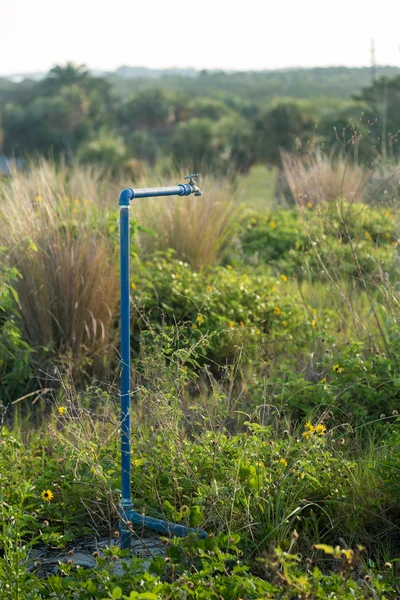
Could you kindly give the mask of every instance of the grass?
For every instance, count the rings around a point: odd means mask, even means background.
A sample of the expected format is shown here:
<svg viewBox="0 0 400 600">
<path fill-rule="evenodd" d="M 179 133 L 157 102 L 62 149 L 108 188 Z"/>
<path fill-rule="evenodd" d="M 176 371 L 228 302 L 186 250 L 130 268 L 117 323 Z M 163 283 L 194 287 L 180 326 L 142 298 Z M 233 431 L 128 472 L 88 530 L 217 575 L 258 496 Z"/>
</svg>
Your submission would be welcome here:
<svg viewBox="0 0 400 600">
<path fill-rule="evenodd" d="M 226 181 L 209 181 L 205 179 L 199 184 L 206 190 L 203 196 L 199 197 L 191 196 L 186 198 L 170 197 L 159 199 L 139 199 L 133 202 L 132 212 L 142 226 L 152 231 L 140 233 L 140 250 L 146 256 L 155 251 L 167 251 L 173 247 L 176 257 L 187 262 L 196 268 L 218 264 L 221 259 L 223 251 L 234 232 L 237 224 L 243 216 L 234 192 L 230 184 Z"/>
<path fill-rule="evenodd" d="M 111 547 L 89 571 L 62 564 L 57 574 L 43 581 L 21 568 L 30 548 L 38 542 L 72 550 L 83 536 L 111 535 L 117 526 L 120 489 L 118 391 L 118 351 L 113 347 L 118 335 L 118 232 L 116 224 L 119 179 L 91 169 L 36 164 L 1 183 L 0 231 L 10 265 L 21 273 L 3 270 L 0 363 L 5 384 L 21 377 L 12 360 L 18 349 L 18 331 L 52 381 L 48 391 L 17 402 L 10 390 L 0 427 L 0 598 L 41 600 L 45 598 L 254 598 L 395 598 L 398 593 L 399 538 L 398 453 L 399 342 L 395 258 L 397 249 L 395 205 L 376 207 L 335 198 L 343 195 L 343 164 L 316 161 L 300 165 L 304 178 L 299 182 L 312 192 L 315 204 L 284 212 L 274 209 L 271 192 L 275 175 L 257 166 L 233 193 L 229 182 L 203 182 L 207 193 L 199 198 L 134 203 L 132 262 L 132 493 L 137 511 L 205 529 L 211 534 L 205 542 L 188 539 L 167 542 L 167 561 L 153 560 L 148 574 L 141 560 L 135 559 L 120 577 L 111 568 L 121 551 Z M 250 264 L 241 244 L 252 227 L 263 243 L 274 247 L 273 259 Z M 134 185 L 142 188 L 158 181 L 155 174 L 140 175 Z M 299 164 L 286 156 L 293 182 Z M 347 188 L 351 196 L 358 169 L 354 168 Z M 49 502 L 41 497 L 45 489 L 55 494 Z M 243 216 L 240 201 L 250 212 Z"/>
<path fill-rule="evenodd" d="M 351 203 L 361 199 L 368 178 L 362 167 L 357 166 L 342 158 L 333 161 L 326 156 L 298 156 L 282 153 L 283 172 L 295 202 L 300 206 L 314 206 L 322 202 L 335 202 L 341 197 Z"/>
<path fill-rule="evenodd" d="M 344 447 L 340 442 L 343 430 L 330 427 L 328 413 L 323 418 L 325 426 L 309 437 L 302 435 L 311 428 L 303 422 L 289 434 L 283 431 L 284 423 L 277 413 L 270 425 L 262 425 L 255 414 L 240 433 L 232 433 L 222 424 L 224 411 L 217 396 L 212 399 L 218 412 L 205 423 L 200 409 L 194 419 L 187 411 L 184 400 L 185 378 L 175 384 L 176 393 L 170 398 L 167 370 L 171 368 L 165 365 L 153 390 L 139 389 L 140 403 L 133 415 L 132 476 L 134 504 L 137 509 L 154 516 L 205 527 L 221 545 L 222 555 L 209 546 L 214 566 L 234 578 L 229 565 L 232 555 L 240 557 L 234 564 L 249 568 L 254 587 L 267 580 L 277 588 L 271 588 L 271 598 L 287 589 L 294 593 L 297 579 L 302 574 L 302 591 L 313 590 L 316 598 L 323 598 L 335 581 L 328 578 L 317 596 L 315 577 L 318 570 L 310 573 L 295 561 L 292 569 L 281 569 L 295 552 L 326 572 L 324 561 L 312 544 L 338 544 L 346 551 L 360 543 L 367 547 L 365 556 L 357 561 L 355 574 L 346 573 L 346 562 L 337 568 L 343 569 L 341 586 L 353 585 L 362 591 L 366 575 L 374 583 L 370 597 L 379 597 L 379 577 L 367 563 L 378 560 L 377 548 L 382 548 L 381 539 L 387 539 L 385 559 L 393 561 L 393 546 L 396 542 L 398 525 L 389 519 L 390 501 L 385 495 L 376 466 L 385 454 L 385 443 L 371 435 L 369 447 L 365 453 L 365 438 L 357 439 L 356 432 L 347 428 Z M 79 397 L 65 381 L 62 404 L 57 403 L 37 433 L 24 432 L 24 424 L 11 432 L 3 428 L 1 432 L 0 472 L 2 487 L 3 522 L 0 540 L 6 551 L 0 561 L 3 585 L 20 576 L 20 597 L 37 582 L 32 574 L 25 579 L 15 560 L 17 547 L 21 561 L 37 533 L 42 541 L 61 548 L 72 548 L 80 536 L 106 535 L 116 528 L 119 478 L 117 416 L 117 400 L 112 393 L 100 395 L 93 390 Z M 182 561 L 185 551 L 193 558 L 202 549 L 189 539 L 176 554 L 171 550 L 180 585 L 200 572 L 196 559 L 191 567 L 187 560 L 182 573 Z M 45 598 L 57 581 L 60 586 L 71 584 L 71 576 L 77 589 L 86 579 L 86 572 L 70 571 L 65 564 L 60 566 L 60 581 L 50 578 L 35 598 Z M 106 586 L 141 589 L 134 573 L 143 569 L 139 560 L 129 578 L 101 578 L 100 589 L 114 589 Z M 385 588 L 390 591 L 396 576 L 394 567 L 387 572 Z M 158 581 L 175 582 L 175 577 L 162 569 Z M 9 526 L 14 521 L 16 546 L 10 545 Z M 49 503 L 41 499 L 42 490 L 51 490 L 54 496 Z M 11 461 L 19 465 L 18 472 L 8 471 L 3 467 Z M 231 597 L 238 598 L 245 571 L 236 583 L 238 588 Z M 279 555 L 282 561 L 274 576 L 273 564 Z M 99 570 L 105 574 L 105 565 L 99 561 Z M 160 598 L 174 598 L 164 591 Z M 98 578 L 96 569 L 87 576 Z M 310 416 L 315 426 L 321 422 Z"/>
<path fill-rule="evenodd" d="M 275 205 L 275 191 L 277 172 L 275 168 L 269 169 L 262 165 L 256 165 L 251 167 L 247 175 L 237 175 L 237 191 L 238 199 L 251 208 L 260 212 L 265 213 L 269 212 Z"/>
<path fill-rule="evenodd" d="M 86 354 L 86 360 L 94 365 L 93 372 L 101 376 L 107 369 L 108 362 L 107 355 L 109 346 L 112 340 L 109 335 L 110 326 L 116 310 L 118 290 L 118 275 L 115 268 L 112 243 L 101 233 L 102 223 L 97 222 L 96 228 L 92 228 L 92 218 L 98 208 L 95 190 L 98 179 L 91 171 L 73 171 L 70 176 L 64 167 L 58 170 L 43 161 L 37 168 L 31 169 L 27 175 L 15 172 L 10 180 L 3 185 L 1 191 L 0 231 L 9 253 L 9 263 L 17 268 L 21 276 L 15 283 L 22 320 L 24 335 L 29 344 L 43 353 L 47 350 L 52 356 L 65 357 L 69 354 L 73 364 L 77 364 L 77 358 Z M 106 217 L 101 215 L 100 219 L 106 223 Z M 79 368 L 85 369 L 83 360 Z"/>
</svg>

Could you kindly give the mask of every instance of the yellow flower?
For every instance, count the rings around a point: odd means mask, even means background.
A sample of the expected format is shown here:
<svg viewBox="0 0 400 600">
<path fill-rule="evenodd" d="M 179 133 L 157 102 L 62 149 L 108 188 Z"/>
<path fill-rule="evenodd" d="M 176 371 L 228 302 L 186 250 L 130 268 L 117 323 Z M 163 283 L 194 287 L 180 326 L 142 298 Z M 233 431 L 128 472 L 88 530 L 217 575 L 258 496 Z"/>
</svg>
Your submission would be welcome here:
<svg viewBox="0 0 400 600">
<path fill-rule="evenodd" d="M 245 323 L 242 321 L 240 321 L 240 327 L 243 328 L 245 327 Z"/>
<path fill-rule="evenodd" d="M 276 228 L 276 223 L 274 221 L 270 221 L 269 226 L 272 228 Z"/>
<path fill-rule="evenodd" d="M 387 209 L 384 214 L 385 216 L 389 217 L 390 215 L 390 213 Z"/>
<path fill-rule="evenodd" d="M 59 405 L 58 410 L 60 416 L 64 415 L 67 411 L 65 407 L 64 406 L 60 406 Z"/>
<path fill-rule="evenodd" d="M 319 381 L 319 383 L 324 384 L 326 382 L 327 378 L 325 377 Z"/>
<path fill-rule="evenodd" d="M 307 206 L 307 208 L 311 209 L 313 208 L 313 204 L 312 202 L 308 202 L 306 206 Z"/>
<path fill-rule="evenodd" d="M 283 274 L 281 275 L 281 279 L 285 282 L 287 282 L 287 276 Z"/>
<path fill-rule="evenodd" d="M 229 321 L 228 326 L 230 328 L 234 328 L 235 324 L 233 321 Z"/>
<path fill-rule="evenodd" d="M 36 202 L 39 203 L 41 202 L 41 197 L 38 193 L 35 198 Z"/>
<path fill-rule="evenodd" d="M 286 327 L 287 325 L 287 321 L 286 320 L 282 320 L 281 323 L 283 327 Z"/>
<path fill-rule="evenodd" d="M 197 323 L 199 323 L 199 325 L 203 324 L 205 320 L 205 319 L 200 313 L 197 317 Z"/>
<path fill-rule="evenodd" d="M 317 435 L 323 436 L 326 432 L 326 426 L 322 424 L 318 424 L 315 428 L 315 433 L 319 434 Z"/>
<path fill-rule="evenodd" d="M 315 319 L 311 322 L 311 326 L 314 327 L 316 326 L 317 322 L 317 320 Z"/>
<path fill-rule="evenodd" d="M 370 241 L 372 240 L 372 238 L 369 232 L 367 231 L 366 230 L 365 235 L 366 239 Z"/>
<path fill-rule="evenodd" d="M 131 282 L 131 287 L 132 289 L 136 289 L 136 284 L 133 282 Z"/>
<path fill-rule="evenodd" d="M 207 287 L 206 285 L 206 290 L 209 294 L 212 290 L 212 287 L 208 285 Z"/>
<path fill-rule="evenodd" d="M 340 373 L 344 370 L 343 369 L 339 364 L 337 364 L 333 366 L 333 370 L 336 372 Z"/>
<path fill-rule="evenodd" d="M 192 327 L 192 329 L 198 329 L 198 326 L 195 324 L 193 324 Z"/>
<path fill-rule="evenodd" d="M 306 422 L 305 427 L 304 425 L 305 431 L 301 434 L 304 436 L 306 440 L 309 440 L 313 434 L 315 430 L 314 426 L 309 422 Z"/>
<path fill-rule="evenodd" d="M 42 499 L 47 501 L 49 502 L 52 500 L 53 496 L 53 494 L 51 490 L 44 490 L 43 492 L 42 490 L 41 497 Z"/>
<path fill-rule="evenodd" d="M 275 315 L 279 315 L 281 313 L 281 309 L 279 307 L 275 307 L 274 309 L 274 313 Z"/>
<path fill-rule="evenodd" d="M 288 465 L 288 463 L 285 458 L 281 457 L 283 458 L 280 458 L 279 463 L 283 464 L 286 468 Z"/>
<path fill-rule="evenodd" d="M 317 313 L 316 309 L 311 309 L 311 313 L 315 316 Z"/>
<path fill-rule="evenodd" d="M 229 270 L 231 270 L 233 267 L 231 265 L 227 265 L 226 269 L 227 268 Z"/>
</svg>

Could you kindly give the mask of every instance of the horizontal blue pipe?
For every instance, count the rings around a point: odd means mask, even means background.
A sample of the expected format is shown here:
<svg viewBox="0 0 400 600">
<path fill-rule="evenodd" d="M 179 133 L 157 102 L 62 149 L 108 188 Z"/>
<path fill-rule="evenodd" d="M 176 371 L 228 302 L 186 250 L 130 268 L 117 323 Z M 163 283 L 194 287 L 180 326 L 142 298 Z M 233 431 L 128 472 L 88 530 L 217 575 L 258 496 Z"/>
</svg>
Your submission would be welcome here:
<svg viewBox="0 0 400 600">
<path fill-rule="evenodd" d="M 129 205 L 130 201 L 135 198 L 154 197 L 177 195 L 180 196 L 188 196 L 197 191 L 198 188 L 194 185 L 188 184 L 179 184 L 176 186 L 171 186 L 152 188 L 141 188 L 137 189 L 127 188 L 120 193 L 119 205 Z"/>
<path fill-rule="evenodd" d="M 185 537 L 190 533 L 194 533 L 201 539 L 207 538 L 207 534 L 204 530 L 197 528 L 189 528 L 183 525 L 177 524 L 163 520 L 143 515 L 135 511 L 128 511 L 126 514 L 128 520 L 136 527 L 141 527 L 150 529 L 167 536 Z"/>
</svg>

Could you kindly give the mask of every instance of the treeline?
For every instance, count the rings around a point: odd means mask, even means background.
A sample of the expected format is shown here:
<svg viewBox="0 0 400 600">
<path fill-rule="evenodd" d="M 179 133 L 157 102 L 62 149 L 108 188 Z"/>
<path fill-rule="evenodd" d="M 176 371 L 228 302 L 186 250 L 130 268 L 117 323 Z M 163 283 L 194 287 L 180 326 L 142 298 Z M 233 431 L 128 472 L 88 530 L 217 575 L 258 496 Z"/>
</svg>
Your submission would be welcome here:
<svg viewBox="0 0 400 600">
<path fill-rule="evenodd" d="M 361 89 L 354 78 L 354 95 L 346 98 L 346 92 L 340 98 L 333 82 L 330 97 L 322 96 L 317 89 L 327 90 L 327 78 L 320 76 L 319 86 L 307 85 L 307 72 L 297 71 L 290 81 L 303 82 L 294 89 L 292 84 L 281 87 L 282 96 L 274 98 L 264 85 L 268 74 L 222 74 L 202 72 L 198 77 L 166 77 L 156 80 L 116 79 L 116 75 L 105 77 L 94 76 L 83 66 L 68 65 L 54 67 L 42 81 L 13 83 L 0 80 L 0 132 L 1 154 L 22 159 L 36 153 L 57 159 L 63 157 L 68 161 L 77 158 L 83 162 L 94 162 L 115 167 L 134 159 L 151 165 L 164 160 L 179 168 L 212 170 L 216 172 L 245 171 L 253 164 L 259 162 L 280 167 L 280 150 L 315 149 L 330 152 L 351 152 L 358 161 L 369 161 L 377 156 L 398 157 L 400 150 L 397 137 L 400 127 L 400 76 L 381 76 L 373 81 L 367 70 L 359 69 L 366 84 Z M 333 80 L 343 92 L 343 86 L 352 70 L 340 69 Z M 260 92 L 264 89 L 264 101 Z"/>
</svg>

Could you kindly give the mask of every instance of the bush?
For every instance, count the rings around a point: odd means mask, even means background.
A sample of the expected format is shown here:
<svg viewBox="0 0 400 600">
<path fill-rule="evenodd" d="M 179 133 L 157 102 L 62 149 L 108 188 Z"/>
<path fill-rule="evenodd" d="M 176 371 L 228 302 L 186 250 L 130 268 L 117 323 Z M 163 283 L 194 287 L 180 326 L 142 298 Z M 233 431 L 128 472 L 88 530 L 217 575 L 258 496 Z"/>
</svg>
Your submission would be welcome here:
<svg viewBox="0 0 400 600">
<path fill-rule="evenodd" d="M 124 141 L 122 137 L 110 137 L 102 136 L 92 140 L 81 147 L 78 156 L 83 163 L 94 164 L 99 164 L 105 167 L 112 168 L 120 166 L 123 162 L 127 155 L 127 150 Z"/>
<path fill-rule="evenodd" d="M 294 252 L 304 252 L 308 247 L 310 242 L 308 237 L 301 225 L 301 219 L 297 211 L 293 210 L 279 210 L 267 216 L 257 215 L 253 216 L 242 230 L 240 236 L 241 245 L 245 257 L 249 260 L 256 263 L 263 262 L 267 264 L 279 264 L 283 268 L 288 268 L 287 261 L 289 263 Z"/>
<path fill-rule="evenodd" d="M 340 273 L 340 277 L 344 280 L 349 277 L 360 279 L 360 269 L 369 279 L 382 270 L 388 271 L 392 270 L 395 257 L 394 250 L 397 244 L 397 236 L 396 225 L 393 213 L 385 209 L 373 209 L 362 204 L 338 201 L 337 203 L 322 203 L 317 208 L 306 207 L 299 212 L 295 210 L 279 210 L 265 217 L 253 216 L 239 234 L 244 255 L 250 262 L 270 264 L 289 274 L 294 272 L 301 278 L 311 275 L 314 279 L 324 279 L 323 271 L 325 267 L 331 274 Z"/>
<path fill-rule="evenodd" d="M 244 363 L 250 360 L 264 361 L 269 356 L 273 356 L 284 343 L 286 352 L 302 347 L 308 340 L 309 317 L 302 307 L 299 298 L 293 295 L 293 289 L 285 291 L 286 278 L 278 279 L 255 273 L 250 275 L 230 266 L 197 272 L 192 270 L 187 263 L 174 259 L 169 255 L 155 255 L 153 260 L 142 263 L 138 261 L 134 267 L 133 284 L 134 288 L 133 295 L 135 307 L 133 332 L 134 350 L 137 355 L 140 330 L 149 328 L 159 332 L 180 325 L 181 335 L 177 343 L 195 347 L 197 361 L 221 365 L 231 362 L 240 354 Z"/>
<path fill-rule="evenodd" d="M 400 372 L 396 347 L 390 346 L 393 352 L 391 356 L 378 352 L 367 342 L 338 343 L 324 328 L 324 317 L 320 316 L 321 323 L 317 325 L 316 340 L 312 354 L 312 365 L 302 372 L 295 372 L 292 365 L 283 363 L 277 374 L 271 373 L 268 384 L 272 396 L 271 401 L 284 412 L 289 411 L 291 419 L 295 422 L 302 420 L 313 411 L 328 410 L 339 423 L 345 421 L 352 426 L 378 421 L 385 417 L 389 418 L 399 410 Z M 253 390 L 254 397 L 259 397 L 265 385 L 262 380 Z"/>
<path fill-rule="evenodd" d="M 21 316 L 18 309 L 18 296 L 14 286 L 20 275 L 16 269 L 5 266 L 5 253 L 0 248 L 0 377 L 0 402 L 7 404 L 23 395 L 27 390 L 30 380 L 34 374 L 34 368 L 33 349 L 23 340 L 21 329 Z M 0 413 L 0 423 L 2 417 Z"/>
</svg>

